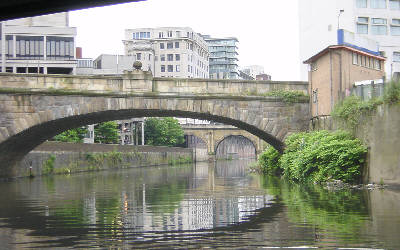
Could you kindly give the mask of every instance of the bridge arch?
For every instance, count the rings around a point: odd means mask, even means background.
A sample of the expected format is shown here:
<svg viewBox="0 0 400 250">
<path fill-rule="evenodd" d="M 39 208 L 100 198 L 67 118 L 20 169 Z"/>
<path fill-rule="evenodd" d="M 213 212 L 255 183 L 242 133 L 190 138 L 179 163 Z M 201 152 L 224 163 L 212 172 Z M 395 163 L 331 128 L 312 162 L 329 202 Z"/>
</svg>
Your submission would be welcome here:
<svg viewBox="0 0 400 250">
<path fill-rule="evenodd" d="M 68 94 L 57 94 L 50 92 L 42 92 L 38 93 L 0 93 L 0 110 L 2 114 L 0 122 L 0 176 L 6 176 L 14 164 L 29 152 L 45 141 L 66 130 L 80 126 L 114 120 L 120 120 L 138 117 L 164 117 L 169 116 L 208 120 L 235 126 L 261 138 L 281 152 L 284 148 L 283 140 L 290 130 L 298 130 L 299 125 L 304 126 L 300 121 L 299 113 L 308 109 L 307 103 L 288 104 L 279 101 L 275 98 L 239 98 L 169 95 L 160 96 L 156 94 L 118 95 Z"/>
<path fill-rule="evenodd" d="M 243 135 L 232 134 L 223 137 L 216 141 L 215 146 L 214 153 L 217 157 L 218 151 L 218 150 L 223 142 L 225 142 L 225 141 L 236 137 L 237 138 L 241 138 L 245 140 L 246 141 L 250 142 L 253 147 L 254 151 L 254 156 L 257 156 L 257 142 L 254 141 L 250 138 Z"/>
</svg>

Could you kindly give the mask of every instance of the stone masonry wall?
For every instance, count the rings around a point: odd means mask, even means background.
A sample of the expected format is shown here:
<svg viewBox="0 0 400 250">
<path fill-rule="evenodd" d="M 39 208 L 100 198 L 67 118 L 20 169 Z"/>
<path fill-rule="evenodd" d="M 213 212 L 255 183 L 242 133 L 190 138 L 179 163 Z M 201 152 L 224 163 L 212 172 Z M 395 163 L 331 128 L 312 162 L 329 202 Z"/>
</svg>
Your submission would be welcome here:
<svg viewBox="0 0 400 250">
<path fill-rule="evenodd" d="M 169 165 L 187 162 L 192 162 L 194 157 L 193 149 L 146 146 L 113 145 L 97 144 L 83 144 L 52 142 L 46 142 L 38 147 L 23 158 L 16 170 L 16 177 L 22 177 L 32 175 L 36 176 L 50 173 L 48 168 L 53 168 L 52 173 L 67 173 L 111 169 L 124 168 L 154 166 L 159 165 Z"/>
</svg>

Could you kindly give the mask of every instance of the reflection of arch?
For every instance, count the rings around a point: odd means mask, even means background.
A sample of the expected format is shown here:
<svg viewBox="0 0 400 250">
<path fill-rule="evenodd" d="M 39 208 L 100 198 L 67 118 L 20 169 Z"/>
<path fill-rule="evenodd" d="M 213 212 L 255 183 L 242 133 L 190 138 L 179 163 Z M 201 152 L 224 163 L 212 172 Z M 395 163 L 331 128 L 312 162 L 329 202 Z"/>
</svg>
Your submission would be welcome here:
<svg viewBox="0 0 400 250">
<path fill-rule="evenodd" d="M 215 155 L 226 156 L 233 153 L 237 154 L 237 157 L 240 158 L 256 157 L 257 153 L 257 145 L 254 141 L 249 138 L 242 135 L 229 135 L 227 136 L 226 136 L 215 144 Z M 221 149 L 223 143 L 234 138 L 236 139 L 236 138 L 246 143 L 251 146 L 251 147 L 250 151 L 254 151 L 249 153 L 239 152 L 246 149 L 246 146 L 240 145 L 234 145 L 233 141 L 231 147 L 236 147 L 236 150 L 233 151 L 240 151 L 238 152 L 231 152 L 223 151 L 223 149 Z M 249 150 L 248 147 L 247 150 Z"/>
</svg>

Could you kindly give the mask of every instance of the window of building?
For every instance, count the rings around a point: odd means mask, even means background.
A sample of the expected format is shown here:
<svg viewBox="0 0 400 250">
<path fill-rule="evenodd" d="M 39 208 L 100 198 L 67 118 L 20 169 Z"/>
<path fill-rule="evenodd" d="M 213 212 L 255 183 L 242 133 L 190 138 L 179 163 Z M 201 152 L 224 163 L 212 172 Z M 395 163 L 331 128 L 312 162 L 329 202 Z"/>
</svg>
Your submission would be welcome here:
<svg viewBox="0 0 400 250">
<path fill-rule="evenodd" d="M 368 34 L 368 24 L 357 23 L 357 33 L 360 34 Z"/>
<path fill-rule="evenodd" d="M 164 43 L 160 43 L 160 49 L 164 49 L 165 47 L 164 48 Z"/>
<path fill-rule="evenodd" d="M 168 62 L 169 61 L 173 61 L 173 56 L 174 58 L 173 54 L 168 54 L 167 57 Z"/>
<path fill-rule="evenodd" d="M 165 61 L 165 54 L 161 54 L 163 55 L 160 55 L 161 61 Z"/>
<path fill-rule="evenodd" d="M 357 53 L 353 53 L 352 56 L 353 60 L 353 64 L 356 65 L 358 64 L 358 54 Z"/>
<path fill-rule="evenodd" d="M 165 65 L 161 65 L 161 72 L 165 72 Z"/>
<path fill-rule="evenodd" d="M 159 32 L 159 38 L 163 38 L 164 37 L 163 32 Z"/>
<path fill-rule="evenodd" d="M 396 62 L 400 62 L 400 52 L 393 52 L 393 61 Z"/>
<path fill-rule="evenodd" d="M 168 72 L 173 72 L 173 65 L 168 65 Z"/>
<path fill-rule="evenodd" d="M 180 72 L 180 65 L 176 65 L 176 72 Z"/>
<path fill-rule="evenodd" d="M 176 37 L 179 37 L 177 38 L 181 37 L 181 31 L 176 31 Z"/>
<path fill-rule="evenodd" d="M 10 58 L 14 57 L 13 52 L 14 43 L 13 42 L 13 36 L 11 35 L 6 35 L 5 47 L 6 51 L 5 54 L 6 52 L 6 58 Z M 0 50 L 0 54 L 2 53 Z"/>
<path fill-rule="evenodd" d="M 390 9 L 395 10 L 400 10 L 400 0 L 389 0 L 389 5 Z"/>
<path fill-rule="evenodd" d="M 188 65 L 188 71 L 190 74 L 190 65 Z"/>
<path fill-rule="evenodd" d="M 175 59 L 176 61 L 180 61 L 180 54 L 175 54 Z"/>
<path fill-rule="evenodd" d="M 357 0 L 356 2 L 356 6 L 359 8 L 367 8 L 367 0 Z"/>
<path fill-rule="evenodd" d="M 390 26 L 391 30 L 391 35 L 396 36 L 400 36 L 400 19 L 392 19 L 391 28 Z"/>
<path fill-rule="evenodd" d="M 43 49 L 44 43 L 44 38 L 41 36 L 16 36 L 16 58 L 33 59 L 44 59 L 44 53 Z M 6 55 L 8 58 L 13 56 L 13 36 L 6 36 Z M 59 47 L 57 53 L 58 51 L 59 56 L 65 56 L 65 43 L 66 42 L 62 41 L 62 52 Z"/>
<path fill-rule="evenodd" d="M 386 0 L 370 0 L 370 6 L 371 8 L 380 9 L 385 9 L 386 7 Z"/>
<path fill-rule="evenodd" d="M 168 37 L 172 37 L 172 31 L 168 31 L 167 33 Z"/>
<path fill-rule="evenodd" d="M 375 69 L 377 70 L 381 70 L 381 64 L 379 60 L 376 60 L 375 63 Z"/>
<path fill-rule="evenodd" d="M 173 49 L 173 44 L 174 43 L 171 42 L 167 43 L 167 49 Z"/>
<path fill-rule="evenodd" d="M 148 60 L 151 61 L 151 54 L 148 55 Z"/>
<path fill-rule="evenodd" d="M 46 49 L 47 59 L 52 60 L 70 60 L 74 59 L 74 39 L 71 37 L 58 37 L 48 36 L 47 38 L 46 45 Z M 21 42 L 20 47 L 21 45 L 20 49 L 24 49 L 23 48 L 23 46 Z M 18 55 L 18 45 L 17 47 L 17 57 Z M 22 51 L 20 50 L 20 56 Z"/>
<path fill-rule="evenodd" d="M 180 46 L 179 42 L 175 42 L 175 48 L 179 48 Z"/>
<path fill-rule="evenodd" d="M 372 18 L 372 20 L 371 33 L 374 35 L 387 35 L 387 19 L 379 18 Z"/>
<path fill-rule="evenodd" d="M 137 53 L 136 56 L 136 60 L 141 60 L 141 53 Z"/>
</svg>

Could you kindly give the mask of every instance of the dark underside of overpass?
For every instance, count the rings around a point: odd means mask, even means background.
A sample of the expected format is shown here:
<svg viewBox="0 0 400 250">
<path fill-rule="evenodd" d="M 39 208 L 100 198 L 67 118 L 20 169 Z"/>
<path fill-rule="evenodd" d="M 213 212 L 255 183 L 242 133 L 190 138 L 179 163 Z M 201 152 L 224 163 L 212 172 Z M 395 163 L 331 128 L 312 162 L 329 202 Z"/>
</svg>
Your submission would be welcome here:
<svg viewBox="0 0 400 250">
<path fill-rule="evenodd" d="M 110 5 L 124 3 L 144 1 L 145 0 L 9 0 L 0 0 L 0 21 L 25 17 L 28 17 L 42 15 L 81 9 Z"/>
</svg>

